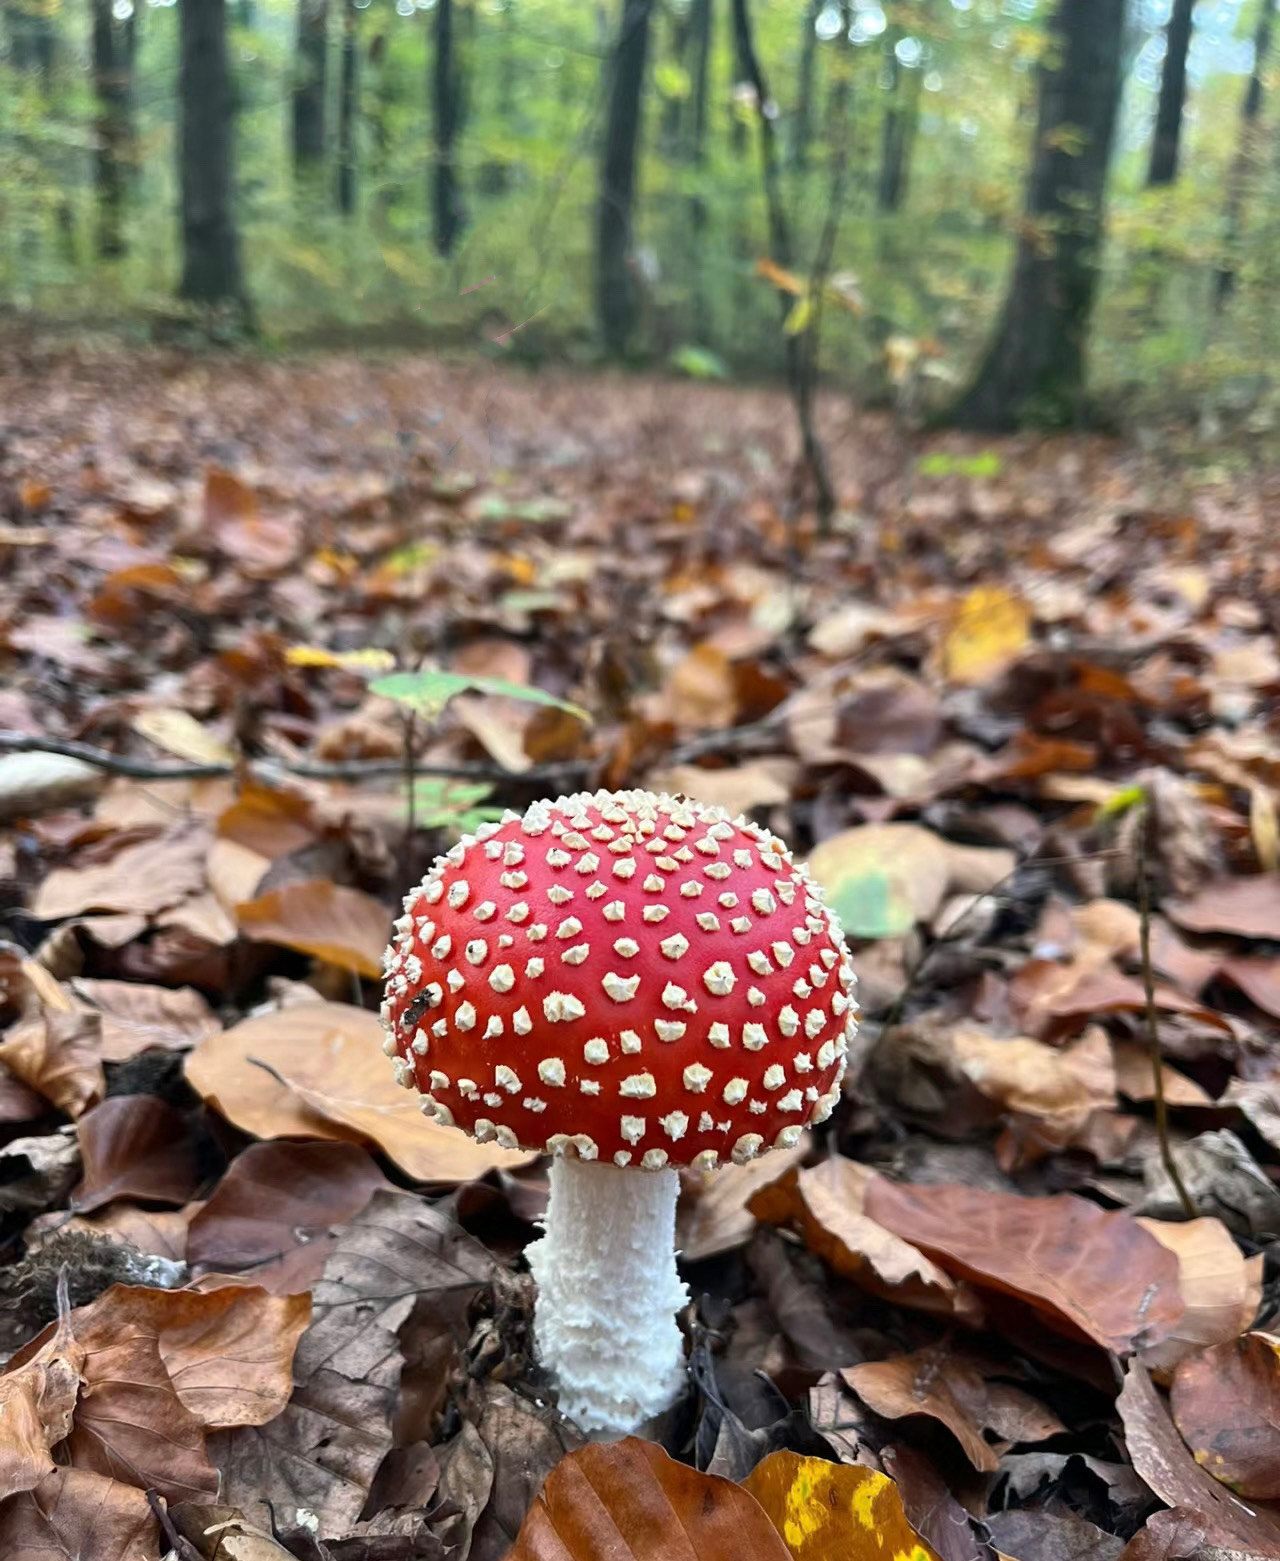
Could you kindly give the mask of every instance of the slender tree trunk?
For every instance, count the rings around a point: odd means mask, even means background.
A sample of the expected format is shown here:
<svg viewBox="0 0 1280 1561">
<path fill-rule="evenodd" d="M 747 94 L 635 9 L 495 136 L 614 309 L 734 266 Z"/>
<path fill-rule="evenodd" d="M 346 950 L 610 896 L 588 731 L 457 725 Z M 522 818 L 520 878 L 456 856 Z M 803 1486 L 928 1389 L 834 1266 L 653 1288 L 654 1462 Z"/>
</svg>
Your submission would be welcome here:
<svg viewBox="0 0 1280 1561">
<path fill-rule="evenodd" d="M 809 0 L 804 12 L 796 106 L 789 160 L 793 171 L 800 173 L 807 168 L 809 147 L 812 135 L 817 35 L 817 21 L 826 0 Z"/>
<path fill-rule="evenodd" d="M 900 210 L 905 202 L 910 169 L 910 162 L 919 116 L 920 71 L 904 69 L 891 47 L 886 58 L 892 84 L 891 93 L 882 122 L 881 157 L 877 189 L 877 205 L 880 212 L 891 213 Z"/>
<path fill-rule="evenodd" d="M 356 136 L 359 84 L 359 52 L 358 11 L 354 0 L 344 0 L 343 30 L 338 109 L 336 191 L 338 209 L 345 216 L 353 216 L 356 206 L 356 181 L 357 165 Z"/>
<path fill-rule="evenodd" d="M 1166 47 L 1147 177 L 1148 187 L 1172 184 L 1177 177 L 1182 123 L 1186 94 L 1187 60 L 1193 25 L 1193 16 L 1196 0 L 1174 0 L 1172 12 L 1165 31 Z"/>
<path fill-rule="evenodd" d="M 243 311 L 248 308 L 241 274 L 238 236 L 234 218 L 233 99 L 227 49 L 225 0 L 179 0 L 180 41 L 179 88 L 180 111 L 179 166 L 181 233 L 183 264 L 179 292 L 181 298 L 203 304 L 235 303 Z"/>
<path fill-rule="evenodd" d="M 1224 228 L 1223 255 L 1214 277 L 1213 302 L 1215 313 L 1221 312 L 1236 288 L 1238 253 L 1243 233 L 1245 202 L 1257 153 L 1255 142 L 1263 103 L 1264 77 L 1271 49 L 1275 8 L 1273 0 L 1263 0 L 1255 30 L 1253 66 L 1242 102 L 1236 150 L 1228 178 Z"/>
<path fill-rule="evenodd" d="M 1011 284 L 990 347 L 973 383 L 951 412 L 961 426 L 1001 429 L 1032 420 L 1059 424 L 1078 419 L 1083 409 L 1086 344 L 1098 279 L 1105 193 L 1121 85 L 1120 59 L 1124 22 L 1124 0 L 1059 0 L 1039 81 L 1040 108 L 1023 221 Z"/>
<path fill-rule="evenodd" d="M 690 15 L 690 30 L 692 50 L 691 111 L 690 126 L 690 162 L 698 166 L 705 160 L 713 28 L 713 0 L 692 0 Z"/>
<path fill-rule="evenodd" d="M 431 199 L 435 247 L 442 257 L 451 256 L 466 220 L 456 169 L 456 143 L 463 112 L 460 72 L 458 65 L 455 0 L 437 0 L 432 65 L 432 86 L 435 134 L 431 176 Z"/>
<path fill-rule="evenodd" d="M 299 0 L 292 100 L 293 135 L 292 146 L 295 173 L 313 172 L 322 164 L 325 152 L 325 115 L 327 82 L 328 0 Z"/>
<path fill-rule="evenodd" d="M 103 258 L 116 258 L 124 254 L 123 211 L 127 171 L 131 90 L 132 40 L 114 21 L 110 0 L 92 0 L 92 72 L 96 103 L 95 187 L 97 206 L 97 253 Z"/>
<path fill-rule="evenodd" d="M 638 306 L 630 264 L 638 150 L 642 121 L 642 93 L 653 0 L 624 0 L 619 31 L 610 62 L 607 118 L 597 213 L 596 256 L 596 288 L 599 326 L 606 349 L 615 356 L 624 353 L 635 326 Z"/>
</svg>

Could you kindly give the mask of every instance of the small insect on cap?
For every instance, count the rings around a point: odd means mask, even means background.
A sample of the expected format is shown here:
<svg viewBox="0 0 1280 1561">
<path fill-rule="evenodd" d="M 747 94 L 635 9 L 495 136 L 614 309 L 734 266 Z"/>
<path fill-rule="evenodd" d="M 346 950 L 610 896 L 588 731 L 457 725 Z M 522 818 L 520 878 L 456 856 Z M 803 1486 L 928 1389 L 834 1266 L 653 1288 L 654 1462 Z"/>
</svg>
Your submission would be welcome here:
<svg viewBox="0 0 1280 1561">
<path fill-rule="evenodd" d="M 644 1168 L 746 1162 L 765 1150 L 795 1144 L 805 1124 L 825 1119 L 836 1101 L 854 1020 L 852 966 L 837 922 L 813 882 L 772 833 L 718 809 L 645 791 L 599 792 L 541 802 L 458 843 L 408 897 L 386 960 L 385 1044 L 400 1083 L 423 1093 L 423 1111 L 484 1141 Z"/>
</svg>

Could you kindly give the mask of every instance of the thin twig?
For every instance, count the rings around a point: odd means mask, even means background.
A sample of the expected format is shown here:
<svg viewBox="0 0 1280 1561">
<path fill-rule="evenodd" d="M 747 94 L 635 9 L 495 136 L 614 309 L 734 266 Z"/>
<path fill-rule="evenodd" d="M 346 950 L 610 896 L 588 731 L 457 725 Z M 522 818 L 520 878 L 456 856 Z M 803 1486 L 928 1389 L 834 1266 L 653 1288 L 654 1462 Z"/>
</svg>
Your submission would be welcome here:
<svg viewBox="0 0 1280 1561">
<path fill-rule="evenodd" d="M 1168 1131 L 1168 1120 L 1154 988 L 1154 976 L 1150 948 L 1151 909 L 1148 864 L 1147 832 L 1152 818 L 1146 801 L 1139 804 L 1134 852 L 1140 922 L 1140 958 L 1144 995 L 1144 1013 L 1153 1079 L 1154 1116 L 1162 1163 L 1179 1198 L 1188 1219 L 1196 1219 L 1197 1211 L 1185 1185 L 1173 1154 Z"/>
</svg>

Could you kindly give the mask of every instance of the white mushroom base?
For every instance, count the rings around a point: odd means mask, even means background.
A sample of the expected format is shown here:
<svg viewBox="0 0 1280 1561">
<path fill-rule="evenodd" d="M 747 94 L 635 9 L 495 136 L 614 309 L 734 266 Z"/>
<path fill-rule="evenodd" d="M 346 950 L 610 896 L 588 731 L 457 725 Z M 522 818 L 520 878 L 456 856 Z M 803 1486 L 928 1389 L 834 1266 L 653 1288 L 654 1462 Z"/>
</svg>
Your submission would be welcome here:
<svg viewBox="0 0 1280 1561">
<path fill-rule="evenodd" d="M 679 1392 L 684 1372 L 682 1338 L 674 1316 L 688 1301 L 688 1292 L 676 1272 L 674 1242 L 679 1175 L 672 1169 L 645 1171 L 557 1156 L 550 1166 L 550 1194 L 545 1236 L 525 1249 L 538 1289 L 534 1330 L 537 1353 L 558 1381 L 561 1411 L 585 1430 L 625 1434 L 668 1407 Z"/>
</svg>

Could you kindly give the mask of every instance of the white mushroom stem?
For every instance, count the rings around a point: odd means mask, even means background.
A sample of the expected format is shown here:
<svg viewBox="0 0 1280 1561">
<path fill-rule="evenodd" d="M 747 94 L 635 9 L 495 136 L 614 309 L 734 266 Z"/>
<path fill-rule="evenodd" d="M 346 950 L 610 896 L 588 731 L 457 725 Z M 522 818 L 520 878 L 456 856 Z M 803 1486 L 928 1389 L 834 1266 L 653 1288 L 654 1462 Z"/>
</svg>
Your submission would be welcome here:
<svg viewBox="0 0 1280 1561">
<path fill-rule="evenodd" d="M 535 1317 L 535 1343 L 542 1362 L 558 1379 L 561 1411 L 585 1430 L 626 1434 L 669 1406 L 679 1391 L 684 1369 L 682 1338 L 674 1317 L 689 1297 L 677 1275 L 674 1250 L 675 1214 L 680 1179 L 673 1169 L 647 1171 L 559 1157 L 552 1161 L 545 1237 L 525 1249 L 538 1289 Z"/>
</svg>

